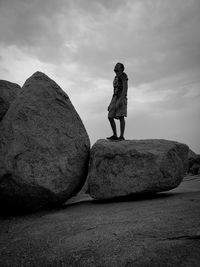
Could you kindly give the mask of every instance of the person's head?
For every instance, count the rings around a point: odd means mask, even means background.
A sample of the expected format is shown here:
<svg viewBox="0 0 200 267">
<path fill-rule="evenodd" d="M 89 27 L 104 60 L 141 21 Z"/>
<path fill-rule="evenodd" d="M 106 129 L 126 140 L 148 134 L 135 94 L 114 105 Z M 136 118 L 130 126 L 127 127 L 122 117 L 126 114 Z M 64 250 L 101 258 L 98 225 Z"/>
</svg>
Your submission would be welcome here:
<svg viewBox="0 0 200 267">
<path fill-rule="evenodd" d="M 118 62 L 115 66 L 114 69 L 115 73 L 118 74 L 122 73 L 124 70 L 124 65 L 123 64 Z"/>
</svg>

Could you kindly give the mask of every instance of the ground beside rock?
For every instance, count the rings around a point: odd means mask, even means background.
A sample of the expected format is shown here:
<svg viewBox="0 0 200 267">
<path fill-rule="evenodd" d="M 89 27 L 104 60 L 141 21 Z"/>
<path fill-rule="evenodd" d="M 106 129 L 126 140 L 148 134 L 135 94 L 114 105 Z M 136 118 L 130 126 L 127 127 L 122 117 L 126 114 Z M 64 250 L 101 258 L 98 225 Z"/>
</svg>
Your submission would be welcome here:
<svg viewBox="0 0 200 267">
<path fill-rule="evenodd" d="M 14 217 L 2 216 L 0 220 L 0 266 L 27 266 L 78 266 L 83 267 L 105 266 L 109 267 L 124 266 L 153 266 L 162 267 L 169 266 L 200 267 L 200 176 L 193 176 L 185 178 L 178 188 L 165 192 L 143 198 L 122 198 L 117 201 L 112 201 L 102 202 L 93 200 L 87 195 L 79 195 L 67 201 L 65 205 L 59 209 L 43 211 L 27 215 Z"/>
<path fill-rule="evenodd" d="M 187 169 L 188 159 L 188 151 L 189 149 L 187 145 L 172 141 L 161 139 L 133 140 L 127 140 L 119 142 L 112 142 L 103 139 L 99 140 L 92 146 L 90 160 L 88 178 L 88 189 L 91 196 L 96 199 L 108 199 L 116 197 L 139 193 L 167 191 L 179 185 L 183 178 Z"/>
<path fill-rule="evenodd" d="M 0 126 L 0 145 L 1 149 L 0 154 L 0 206 L 8 207 L 13 210 L 20 209 L 35 209 L 52 204 L 60 204 L 64 202 L 69 198 L 79 192 L 85 181 L 87 175 L 90 146 L 90 142 L 85 128 L 78 114 L 72 104 L 67 94 L 52 80 L 47 76 L 40 72 L 36 72 L 25 82 L 20 94 L 10 107 Z"/>
</svg>

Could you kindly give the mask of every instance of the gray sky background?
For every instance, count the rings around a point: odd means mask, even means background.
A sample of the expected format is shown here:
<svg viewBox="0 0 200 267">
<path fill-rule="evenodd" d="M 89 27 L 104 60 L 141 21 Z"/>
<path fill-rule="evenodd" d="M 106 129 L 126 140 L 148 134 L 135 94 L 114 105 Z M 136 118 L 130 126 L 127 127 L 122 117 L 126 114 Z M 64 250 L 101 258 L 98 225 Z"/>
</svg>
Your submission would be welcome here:
<svg viewBox="0 0 200 267">
<path fill-rule="evenodd" d="M 112 83 L 114 76 L 113 68 L 117 61 L 124 63 L 126 72 L 129 78 L 128 101 L 128 114 L 125 137 L 129 139 L 160 138 L 175 140 L 188 144 L 195 152 L 200 153 L 200 15 L 200 0 L 98 0 L 8 0 L 0 0 L 0 78 L 23 85 L 26 79 L 36 71 L 42 71 L 57 82 L 68 95 L 82 119 L 93 144 L 98 139 L 111 135 L 111 130 L 107 118 L 107 107 L 112 95 Z"/>
</svg>

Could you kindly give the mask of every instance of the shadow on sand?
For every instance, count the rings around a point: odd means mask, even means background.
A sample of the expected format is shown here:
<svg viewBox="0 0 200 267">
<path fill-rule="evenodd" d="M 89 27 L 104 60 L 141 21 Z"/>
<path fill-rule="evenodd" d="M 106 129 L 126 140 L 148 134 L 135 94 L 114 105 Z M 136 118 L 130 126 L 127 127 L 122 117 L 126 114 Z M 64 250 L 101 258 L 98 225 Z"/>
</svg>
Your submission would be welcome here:
<svg viewBox="0 0 200 267">
<path fill-rule="evenodd" d="M 125 196 L 122 196 L 114 198 L 109 199 L 93 200 L 94 203 L 100 203 L 98 204 L 105 203 L 127 202 L 134 201 L 138 201 L 153 200 L 165 198 L 175 196 L 176 194 L 177 193 L 167 192 L 163 192 L 159 193 L 140 193 L 136 194 L 136 193 Z"/>
<path fill-rule="evenodd" d="M 67 210 L 71 207 L 78 207 L 84 205 L 97 205 L 109 203 L 131 202 L 139 201 L 154 200 L 155 200 L 172 197 L 179 195 L 181 193 L 167 192 L 163 192 L 159 193 L 147 193 L 133 194 L 109 199 L 105 199 L 99 200 L 91 198 L 89 195 L 85 194 L 78 196 L 80 195 L 78 195 L 67 201 L 62 205 L 59 205 L 47 206 L 40 209 L 31 210 L 17 209 L 10 209 L 5 207 L 0 207 L 0 218 L 2 219 L 6 219 L 10 217 L 33 216 L 42 216 L 49 213 L 55 213 L 64 210 L 68 211 Z"/>
</svg>

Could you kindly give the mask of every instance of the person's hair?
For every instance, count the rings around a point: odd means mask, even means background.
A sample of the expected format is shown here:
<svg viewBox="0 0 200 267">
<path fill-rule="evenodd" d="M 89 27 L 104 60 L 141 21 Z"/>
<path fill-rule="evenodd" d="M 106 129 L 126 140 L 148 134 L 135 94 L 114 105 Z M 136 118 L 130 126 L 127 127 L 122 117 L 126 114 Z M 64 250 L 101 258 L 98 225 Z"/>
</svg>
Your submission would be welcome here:
<svg viewBox="0 0 200 267">
<path fill-rule="evenodd" d="M 116 64 L 119 64 L 121 67 L 123 72 L 124 70 L 125 69 L 123 64 L 119 62 Z"/>
</svg>

